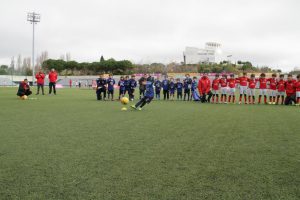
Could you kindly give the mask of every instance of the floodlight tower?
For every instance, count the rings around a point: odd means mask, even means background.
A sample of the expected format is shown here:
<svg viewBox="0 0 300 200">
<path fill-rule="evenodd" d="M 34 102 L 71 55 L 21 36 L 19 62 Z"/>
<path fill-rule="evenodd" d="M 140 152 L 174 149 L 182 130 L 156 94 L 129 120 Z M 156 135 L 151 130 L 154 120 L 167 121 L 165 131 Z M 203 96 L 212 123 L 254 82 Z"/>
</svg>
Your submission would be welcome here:
<svg viewBox="0 0 300 200">
<path fill-rule="evenodd" d="M 34 56 L 35 44 L 35 26 L 39 21 L 40 23 L 40 14 L 38 14 L 34 12 L 30 13 L 27 13 L 27 21 L 29 21 L 33 26 L 33 30 L 32 47 L 32 74 L 33 72 L 32 77 L 32 85 L 34 85 L 35 69 L 34 60 L 35 60 Z"/>
</svg>

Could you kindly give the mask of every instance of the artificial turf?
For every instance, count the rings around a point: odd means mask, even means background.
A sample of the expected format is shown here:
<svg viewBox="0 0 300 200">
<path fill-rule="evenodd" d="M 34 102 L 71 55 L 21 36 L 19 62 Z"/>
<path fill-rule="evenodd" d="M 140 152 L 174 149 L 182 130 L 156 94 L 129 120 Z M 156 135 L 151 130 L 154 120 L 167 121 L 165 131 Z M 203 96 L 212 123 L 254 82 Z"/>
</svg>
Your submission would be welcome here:
<svg viewBox="0 0 300 200">
<path fill-rule="evenodd" d="M 175 102 L 154 101 L 142 111 L 132 111 L 122 112 L 120 102 L 100 102 L 95 100 L 95 94 L 93 90 L 67 89 L 60 89 L 57 96 L 37 96 L 37 100 L 22 101 L 16 98 L 16 88 L 0 88 L 0 199 L 231 199 L 300 199 L 300 107 L 267 105 L 216 105 L 174 101 Z"/>
</svg>

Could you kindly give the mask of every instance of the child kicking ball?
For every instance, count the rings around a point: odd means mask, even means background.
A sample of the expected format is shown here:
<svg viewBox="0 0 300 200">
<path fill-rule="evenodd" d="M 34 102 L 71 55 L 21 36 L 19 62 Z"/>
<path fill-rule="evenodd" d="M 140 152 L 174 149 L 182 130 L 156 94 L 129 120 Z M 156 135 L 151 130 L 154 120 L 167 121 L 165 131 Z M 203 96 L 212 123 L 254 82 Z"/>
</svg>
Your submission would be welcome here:
<svg viewBox="0 0 300 200">
<path fill-rule="evenodd" d="M 135 109 L 140 111 L 145 105 L 150 103 L 154 97 L 154 90 L 153 86 L 154 82 L 154 79 L 149 75 L 146 80 L 146 78 L 145 78 L 142 80 L 141 81 L 142 84 L 146 86 L 146 90 L 145 95 L 136 105 L 132 105 L 131 108 Z"/>
</svg>

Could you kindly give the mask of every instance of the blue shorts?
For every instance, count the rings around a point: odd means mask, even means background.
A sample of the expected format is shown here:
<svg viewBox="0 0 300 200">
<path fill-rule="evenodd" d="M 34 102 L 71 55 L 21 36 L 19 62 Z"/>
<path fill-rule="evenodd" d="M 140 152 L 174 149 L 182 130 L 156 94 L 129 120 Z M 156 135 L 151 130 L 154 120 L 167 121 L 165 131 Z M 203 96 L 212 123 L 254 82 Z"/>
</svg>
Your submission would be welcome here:
<svg viewBox="0 0 300 200">
<path fill-rule="evenodd" d="M 123 90 L 124 89 L 120 90 L 119 89 L 119 93 L 123 95 L 127 92 L 126 91 L 125 89 Z"/>
<path fill-rule="evenodd" d="M 108 90 L 109 95 L 110 94 L 113 94 L 114 92 L 113 88 L 112 90 Z"/>
</svg>

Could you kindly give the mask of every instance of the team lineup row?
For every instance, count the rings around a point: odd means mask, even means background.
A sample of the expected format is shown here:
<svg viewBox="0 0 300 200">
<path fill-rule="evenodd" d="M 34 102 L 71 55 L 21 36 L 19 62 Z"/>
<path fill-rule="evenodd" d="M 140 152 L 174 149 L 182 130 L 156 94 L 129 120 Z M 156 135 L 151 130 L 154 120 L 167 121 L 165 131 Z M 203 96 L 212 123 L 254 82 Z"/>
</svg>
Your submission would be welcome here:
<svg viewBox="0 0 300 200">
<path fill-rule="evenodd" d="M 160 99 L 161 91 L 163 91 L 163 100 L 174 100 L 176 92 L 177 100 L 199 100 L 203 102 L 216 103 L 235 103 L 236 88 L 239 88 L 239 92 L 240 94 L 238 103 L 241 104 L 244 96 L 244 104 L 255 104 L 256 89 L 259 89 L 259 98 L 257 103 L 262 103 L 262 99 L 263 97 L 263 103 L 278 104 L 284 104 L 288 105 L 293 104 L 299 105 L 300 101 L 300 75 L 297 76 L 297 80 L 293 79 L 292 75 L 288 75 L 287 79 L 281 74 L 278 79 L 276 74 L 272 74 L 272 78 L 266 78 L 266 76 L 263 72 L 258 79 L 252 73 L 249 79 L 246 73 L 243 73 L 243 76 L 236 78 L 234 74 L 231 74 L 229 78 L 225 75 L 221 76 L 217 74 L 211 82 L 207 75 L 202 76 L 198 82 L 196 77 L 191 78 L 188 73 L 183 80 L 171 78 L 164 76 L 163 80 L 157 79 L 153 80 L 153 85 L 156 99 Z M 139 89 L 140 99 L 145 95 L 146 87 L 140 82 L 148 76 L 147 74 L 136 82 L 135 75 L 122 77 L 118 83 L 119 91 L 119 99 L 123 97 L 128 93 L 130 101 L 134 100 L 134 94 L 139 81 Z M 112 75 L 110 75 L 108 79 L 104 79 L 104 75 L 100 75 L 100 78 L 96 80 L 97 85 L 96 92 L 98 100 L 105 100 L 107 95 L 110 100 L 114 100 L 114 91 L 116 83 Z M 267 98 L 269 95 L 269 103 Z"/>
<path fill-rule="evenodd" d="M 284 75 L 280 75 L 278 79 L 276 74 L 273 74 L 271 78 L 266 78 L 266 76 L 263 72 L 258 79 L 253 73 L 249 78 L 245 72 L 243 75 L 237 78 L 232 73 L 229 78 L 225 75 L 220 76 L 218 73 L 212 81 L 211 81 L 205 73 L 199 80 L 195 77 L 191 78 L 188 73 L 183 80 L 171 78 L 164 76 L 163 80 L 152 78 L 153 82 L 152 84 L 154 88 L 155 98 L 159 100 L 162 92 L 163 92 L 163 100 L 175 100 L 175 92 L 176 94 L 177 100 L 198 100 L 204 103 L 206 102 L 213 103 L 235 103 L 236 97 L 236 88 L 239 88 L 239 99 L 238 103 L 241 104 L 244 96 L 244 104 L 255 104 L 256 89 L 259 89 L 259 98 L 257 103 L 262 103 L 262 97 L 265 104 L 284 104 L 288 105 L 293 104 L 299 105 L 300 101 L 300 75 L 298 75 L 296 81 L 291 74 L 285 79 Z M 137 81 L 134 76 L 136 75 L 121 77 L 117 85 L 119 89 L 119 99 L 128 94 L 131 101 L 134 99 L 135 90 L 139 84 L 139 92 L 140 100 L 146 93 L 146 86 L 141 82 L 150 75 L 145 74 Z M 109 100 L 113 100 L 116 82 L 112 74 L 106 79 L 103 74 L 96 81 L 97 86 L 96 91 L 97 100 L 106 100 L 107 94 Z M 58 76 L 56 71 L 52 69 L 49 74 L 49 95 L 53 91 L 56 95 L 56 90 L 55 86 Z M 30 95 L 31 93 L 27 80 L 20 83 L 17 95 L 21 97 L 24 95 Z M 44 82 L 45 76 L 41 71 L 36 74 L 37 84 L 37 93 L 38 95 L 41 88 L 44 95 Z M 269 95 L 269 103 L 267 98 Z"/>
</svg>

